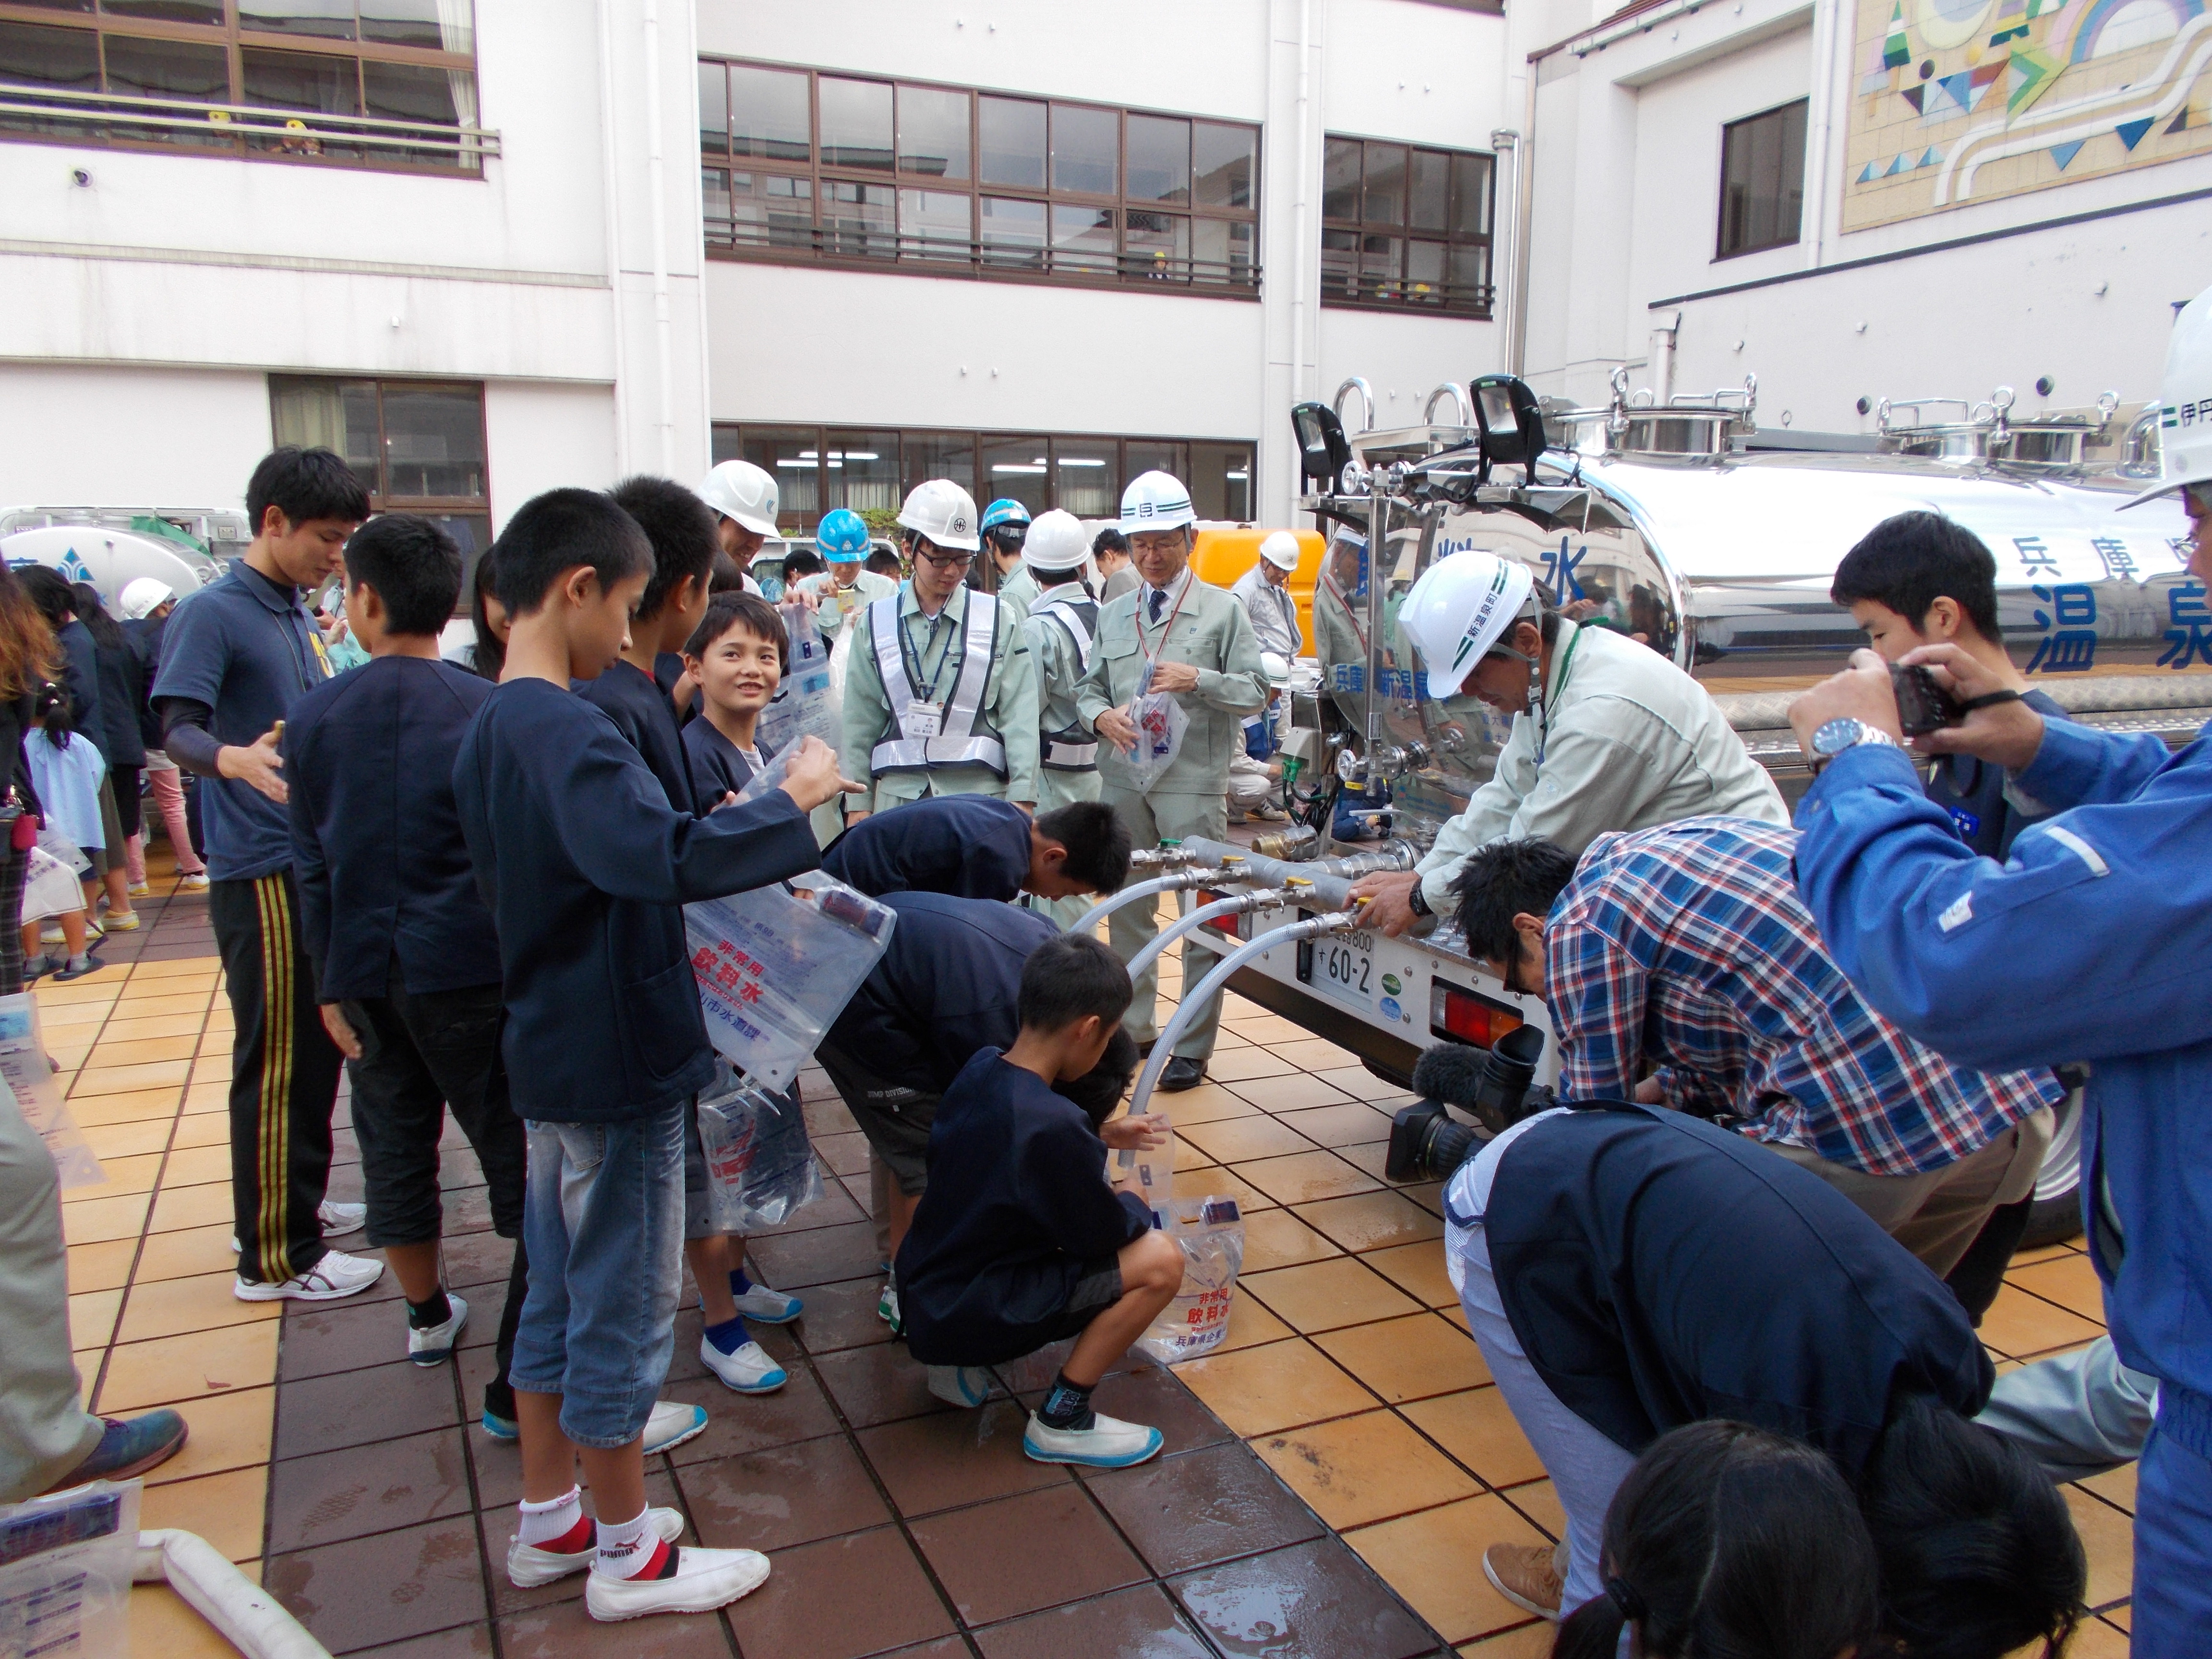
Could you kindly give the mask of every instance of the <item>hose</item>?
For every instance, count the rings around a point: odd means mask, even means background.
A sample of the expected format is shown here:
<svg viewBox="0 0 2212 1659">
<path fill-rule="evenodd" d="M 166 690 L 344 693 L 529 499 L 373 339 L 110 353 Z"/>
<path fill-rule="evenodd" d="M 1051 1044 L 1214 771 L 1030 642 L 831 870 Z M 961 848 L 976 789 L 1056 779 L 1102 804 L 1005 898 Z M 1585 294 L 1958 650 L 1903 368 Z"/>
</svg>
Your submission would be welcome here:
<svg viewBox="0 0 2212 1659">
<path fill-rule="evenodd" d="M 1178 870 L 1168 875 L 1125 887 L 1099 902 L 1064 931 L 1070 933 L 1088 933 L 1101 921 L 1115 911 L 1138 900 L 1165 892 L 1181 892 L 1203 886 L 1224 884 L 1253 879 L 1252 873 L 1239 865 L 1224 866 L 1218 863 L 1213 866 Z M 1222 851 L 1241 861 L 1245 857 L 1239 848 L 1225 848 Z"/>
<path fill-rule="evenodd" d="M 328 1650 L 306 1631 L 264 1589 L 246 1577 L 225 1557 L 198 1535 L 175 1528 L 139 1532 L 132 1581 L 140 1583 L 166 1583 L 219 1633 L 249 1659 L 331 1659 Z"/>
<path fill-rule="evenodd" d="M 1293 878 L 1313 882 L 1313 900 L 1310 908 L 1338 910 L 1349 902 L 1349 889 L 1353 880 L 1370 872 L 1411 870 L 1419 860 L 1415 850 L 1402 842 L 1395 842 L 1373 852 L 1328 860 L 1287 861 L 1276 860 L 1223 842 L 1193 837 L 1184 844 L 1198 850 L 1201 855 L 1218 861 L 1224 854 L 1242 856 L 1248 878 L 1279 887 Z"/>
<path fill-rule="evenodd" d="M 1256 909 L 1287 907 L 1296 902 L 1296 896 L 1284 890 L 1263 889 L 1218 900 L 1184 915 L 1145 945 L 1127 963 L 1127 970 L 1133 981 L 1175 942 L 1213 919 Z"/>
</svg>

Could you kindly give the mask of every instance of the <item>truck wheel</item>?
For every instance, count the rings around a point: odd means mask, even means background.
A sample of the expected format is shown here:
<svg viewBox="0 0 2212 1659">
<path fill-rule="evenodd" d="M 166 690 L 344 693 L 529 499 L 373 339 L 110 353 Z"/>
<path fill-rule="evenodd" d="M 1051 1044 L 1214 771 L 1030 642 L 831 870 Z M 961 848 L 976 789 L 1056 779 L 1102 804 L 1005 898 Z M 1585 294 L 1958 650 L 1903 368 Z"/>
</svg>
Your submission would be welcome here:
<svg viewBox="0 0 2212 1659">
<path fill-rule="evenodd" d="M 2082 1234 L 2082 1224 L 2079 1190 L 2081 1164 L 2081 1090 L 2075 1088 L 2058 1106 L 2056 1129 L 2036 1185 L 2029 1218 L 2018 1249 L 2037 1249 L 2067 1242 Z"/>
</svg>

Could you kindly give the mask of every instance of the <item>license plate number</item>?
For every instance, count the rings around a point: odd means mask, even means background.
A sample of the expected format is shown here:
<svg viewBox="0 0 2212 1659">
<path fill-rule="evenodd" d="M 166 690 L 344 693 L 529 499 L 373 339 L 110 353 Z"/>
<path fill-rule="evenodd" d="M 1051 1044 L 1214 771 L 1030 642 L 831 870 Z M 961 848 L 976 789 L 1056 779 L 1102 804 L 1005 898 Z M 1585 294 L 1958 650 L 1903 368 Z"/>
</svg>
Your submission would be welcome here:
<svg viewBox="0 0 2212 1659">
<path fill-rule="evenodd" d="M 1302 977 L 1315 989 L 1365 1013 L 1374 1012 L 1380 993 L 1378 975 L 1371 952 L 1371 941 L 1367 935 L 1355 933 L 1337 936 L 1326 936 L 1313 942 L 1310 961 Z"/>
</svg>

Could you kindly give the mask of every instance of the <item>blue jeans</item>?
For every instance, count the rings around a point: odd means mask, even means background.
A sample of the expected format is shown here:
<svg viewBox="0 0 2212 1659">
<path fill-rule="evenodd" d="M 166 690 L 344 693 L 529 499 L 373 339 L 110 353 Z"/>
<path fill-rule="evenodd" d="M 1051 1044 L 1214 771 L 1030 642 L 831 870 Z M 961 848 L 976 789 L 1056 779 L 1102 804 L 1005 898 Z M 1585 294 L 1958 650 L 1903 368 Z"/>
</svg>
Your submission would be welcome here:
<svg viewBox="0 0 2212 1659">
<path fill-rule="evenodd" d="M 641 1436 L 670 1364 L 681 1278 L 684 1206 L 684 1109 L 677 1105 L 636 1121 L 608 1124 L 526 1122 L 529 1161 L 522 1236 L 530 1264 L 529 1289 L 514 1346 L 510 1382 L 516 1390 L 562 1396 L 561 1428 L 579 1446 L 611 1449 Z"/>
<path fill-rule="evenodd" d="M 2168 1386 L 2161 1390 L 2159 1415 L 2139 1464 L 2130 1650 L 2135 1659 L 2196 1659 L 2206 1651 L 2207 1632 L 2212 1632 L 2212 1460 L 2203 1455 L 2207 1427 L 2212 1425 L 2212 1400 Z"/>
</svg>

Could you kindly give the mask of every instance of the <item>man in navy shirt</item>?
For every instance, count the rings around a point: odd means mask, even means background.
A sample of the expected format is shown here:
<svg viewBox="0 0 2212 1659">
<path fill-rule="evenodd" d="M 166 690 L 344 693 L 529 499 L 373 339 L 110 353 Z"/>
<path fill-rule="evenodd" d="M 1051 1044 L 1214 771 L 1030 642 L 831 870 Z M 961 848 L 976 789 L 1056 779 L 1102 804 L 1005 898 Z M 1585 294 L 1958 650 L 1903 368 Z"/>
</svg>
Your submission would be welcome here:
<svg viewBox="0 0 2212 1659">
<path fill-rule="evenodd" d="M 331 677 L 321 635 L 301 597 L 340 568 L 345 541 L 370 512 L 366 489 L 332 451 L 285 447 L 258 465 L 246 493 L 256 538 L 222 579 L 181 600 L 167 627 L 153 696 L 170 757 L 200 776 L 212 921 L 235 1025 L 229 1097 L 234 1231 L 241 1258 L 234 1292 L 242 1300 L 325 1300 L 364 1291 L 383 1271 L 380 1261 L 326 1249 L 322 1235 L 361 1225 L 361 1206 L 325 1205 L 340 1054 L 325 1030 L 303 954 L 279 727 L 301 698 Z"/>
<path fill-rule="evenodd" d="M 1012 803 L 981 794 L 928 797 L 865 817 L 842 834 L 823 854 L 823 870 L 872 896 L 899 891 L 924 891 L 1011 902 L 1024 892 L 1048 900 L 1116 891 L 1127 878 L 1131 837 L 1112 807 L 1099 802 L 1075 802 L 1034 817 Z"/>
<path fill-rule="evenodd" d="M 442 1287 L 439 1143 L 448 1107 L 475 1151 L 486 1181 L 495 1233 L 518 1239 L 523 1204 L 524 1144 L 499 1055 L 500 968 L 496 939 L 461 836 L 451 779 L 462 735 L 492 689 L 483 678 L 440 659 L 438 638 L 459 593 L 463 562 L 453 539 L 428 519 L 387 514 L 359 530 L 346 546 L 347 617 L 370 662 L 311 691 L 295 705 L 283 744 L 304 944 L 318 973 L 317 995 L 328 1032 L 353 1064 L 353 1124 L 361 1146 L 369 1245 L 383 1249 L 405 1295 L 408 1358 L 422 1365 L 450 1358 L 468 1318 L 468 1303 Z M 517 1250 L 498 1337 L 499 1373 L 486 1388 L 487 1419 L 511 1425 L 514 1408 L 505 1371 L 527 1280 L 524 1256 Z"/>
</svg>

